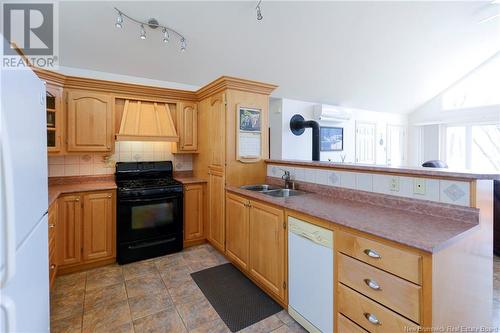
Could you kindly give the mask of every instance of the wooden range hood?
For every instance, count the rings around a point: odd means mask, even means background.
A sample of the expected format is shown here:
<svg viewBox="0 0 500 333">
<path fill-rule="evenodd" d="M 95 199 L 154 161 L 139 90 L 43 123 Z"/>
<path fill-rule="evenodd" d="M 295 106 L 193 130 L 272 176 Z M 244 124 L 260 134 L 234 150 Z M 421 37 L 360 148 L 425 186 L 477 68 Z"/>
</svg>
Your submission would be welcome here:
<svg viewBox="0 0 500 333">
<path fill-rule="evenodd" d="M 116 136 L 116 141 L 161 141 L 178 142 L 179 138 L 173 122 L 170 110 L 169 105 L 164 103 L 153 102 L 134 100 L 126 100 L 125 103 L 119 132 Z"/>
</svg>

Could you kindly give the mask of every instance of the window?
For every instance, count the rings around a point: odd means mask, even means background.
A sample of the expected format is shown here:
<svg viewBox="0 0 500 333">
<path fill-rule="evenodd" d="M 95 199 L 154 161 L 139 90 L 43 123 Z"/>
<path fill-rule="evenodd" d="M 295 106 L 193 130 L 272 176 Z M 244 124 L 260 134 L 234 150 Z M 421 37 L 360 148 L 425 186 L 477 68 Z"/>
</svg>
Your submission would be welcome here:
<svg viewBox="0 0 500 333">
<path fill-rule="evenodd" d="M 452 110 L 456 109 L 496 105 L 500 105 L 500 95 L 499 91 L 500 81 L 500 57 L 496 57 L 484 65 L 478 68 L 465 78 L 445 92 L 442 99 L 442 106 L 444 110 Z"/>
<path fill-rule="evenodd" d="M 443 158 L 450 168 L 456 168 L 461 169 L 465 168 L 480 171 L 500 171 L 500 124 L 477 124 L 473 125 L 449 125 L 444 128 L 444 141 Z"/>
</svg>

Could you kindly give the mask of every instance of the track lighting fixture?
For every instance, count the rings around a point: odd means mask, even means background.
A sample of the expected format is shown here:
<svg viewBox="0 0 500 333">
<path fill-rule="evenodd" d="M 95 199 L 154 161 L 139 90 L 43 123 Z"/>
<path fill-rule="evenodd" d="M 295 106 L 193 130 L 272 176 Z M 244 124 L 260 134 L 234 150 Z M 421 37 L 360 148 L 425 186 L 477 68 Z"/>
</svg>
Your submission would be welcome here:
<svg viewBox="0 0 500 333">
<path fill-rule="evenodd" d="M 257 15 L 257 20 L 259 21 L 263 19 L 263 15 L 262 14 L 260 5 L 262 1 L 263 0 L 259 0 L 259 1 L 256 7 Z"/>
<path fill-rule="evenodd" d="M 183 53 L 187 47 L 187 42 L 184 36 L 175 30 L 166 26 L 160 24 L 156 19 L 152 18 L 146 21 L 138 20 L 122 12 L 122 11 L 115 7 L 117 14 L 115 25 L 118 28 L 122 28 L 124 21 L 124 17 L 130 21 L 140 26 L 140 39 L 144 40 L 147 38 L 146 33 L 146 26 L 152 30 L 160 28 L 163 35 L 162 39 L 164 43 L 169 43 L 171 35 L 175 35 L 179 38 L 180 44 L 180 49 Z"/>
<path fill-rule="evenodd" d="M 115 26 L 118 28 L 122 28 L 123 18 L 122 14 L 120 13 L 122 12 L 118 12 L 118 17 L 117 15 Z"/>
</svg>

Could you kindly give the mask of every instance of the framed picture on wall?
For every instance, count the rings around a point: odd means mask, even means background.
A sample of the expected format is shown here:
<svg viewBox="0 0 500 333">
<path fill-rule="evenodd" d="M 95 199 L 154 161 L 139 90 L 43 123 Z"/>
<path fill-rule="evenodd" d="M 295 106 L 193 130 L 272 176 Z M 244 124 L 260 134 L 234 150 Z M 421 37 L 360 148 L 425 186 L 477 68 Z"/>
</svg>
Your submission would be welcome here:
<svg viewBox="0 0 500 333">
<path fill-rule="evenodd" d="M 343 127 L 320 127 L 320 151 L 343 151 Z"/>
<path fill-rule="evenodd" d="M 237 104 L 236 115 L 237 126 L 236 129 L 236 148 L 237 160 L 246 163 L 252 163 L 261 160 L 263 148 L 262 145 L 263 141 L 262 136 L 262 110 L 257 108 L 245 107 Z"/>
</svg>

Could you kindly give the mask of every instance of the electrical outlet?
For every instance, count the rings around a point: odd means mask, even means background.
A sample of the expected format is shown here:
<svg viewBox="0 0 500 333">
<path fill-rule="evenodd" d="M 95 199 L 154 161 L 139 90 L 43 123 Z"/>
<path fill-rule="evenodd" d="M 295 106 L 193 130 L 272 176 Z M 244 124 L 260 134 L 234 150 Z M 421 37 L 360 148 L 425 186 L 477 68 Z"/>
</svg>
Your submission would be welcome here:
<svg viewBox="0 0 500 333">
<path fill-rule="evenodd" d="M 397 192 L 399 192 L 400 188 L 400 184 L 399 177 L 392 177 L 390 180 L 389 187 L 390 191 Z"/>
<path fill-rule="evenodd" d="M 413 183 L 414 185 L 413 193 L 416 194 L 425 195 L 426 193 L 425 179 L 420 178 L 416 178 Z"/>
</svg>

